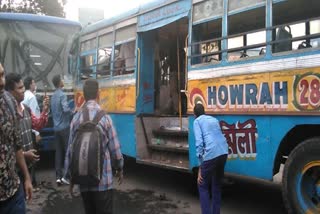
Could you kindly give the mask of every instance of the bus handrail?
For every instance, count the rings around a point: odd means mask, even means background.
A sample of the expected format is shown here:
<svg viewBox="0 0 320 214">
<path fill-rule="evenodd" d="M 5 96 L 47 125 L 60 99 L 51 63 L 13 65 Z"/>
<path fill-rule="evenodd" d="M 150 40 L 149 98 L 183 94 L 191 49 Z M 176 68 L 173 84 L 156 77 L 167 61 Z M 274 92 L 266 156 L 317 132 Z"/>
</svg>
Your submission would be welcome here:
<svg viewBox="0 0 320 214">
<path fill-rule="evenodd" d="M 285 24 L 270 26 L 272 27 L 261 28 L 244 32 L 230 35 L 222 37 L 211 39 L 191 43 L 190 46 L 193 46 L 201 44 L 210 42 L 219 41 L 226 39 L 234 38 L 239 36 L 243 36 L 244 35 L 258 32 L 262 31 L 266 31 L 275 30 L 275 29 L 289 25 L 293 25 L 301 23 L 313 21 L 318 20 L 320 19 L 320 17 L 315 17 L 317 18 L 311 18 L 298 21 L 286 23 Z"/>
<path fill-rule="evenodd" d="M 296 37 L 288 39 L 275 40 L 270 42 L 260 43 L 257 44 L 244 46 L 235 48 L 225 49 L 204 54 L 195 54 L 188 56 L 188 58 L 201 57 L 209 56 L 214 55 L 220 54 L 224 52 L 229 52 L 227 53 L 233 52 L 245 50 L 262 47 L 279 43 L 286 41 L 298 41 L 306 39 L 311 39 L 320 37 L 320 33 L 315 33 L 317 34 L 313 34 L 302 36 Z"/>
<path fill-rule="evenodd" d="M 188 75 L 187 77 L 188 73 L 188 43 L 189 35 L 187 35 L 185 41 L 185 47 L 186 51 L 185 56 L 185 84 L 184 91 L 183 91 L 186 95 L 186 97 L 188 92 L 187 89 L 187 85 Z"/>
<path fill-rule="evenodd" d="M 138 71 L 137 76 L 137 88 L 136 95 L 136 99 L 139 97 L 140 93 L 140 48 L 137 48 L 138 58 L 138 60 L 137 73 Z"/>
<path fill-rule="evenodd" d="M 227 52 L 227 53 L 239 51 L 245 51 L 249 49 L 257 48 L 276 44 L 283 42 L 290 41 L 294 42 L 306 39 L 312 39 L 320 37 L 320 33 L 313 33 L 315 34 L 311 34 L 292 38 L 281 39 L 279 40 L 275 40 L 267 42 L 250 45 L 240 47 L 224 49 L 208 53 L 202 54 L 194 54 L 188 55 L 188 58 L 203 57 L 215 55 Z M 245 35 L 252 33 L 264 31 L 272 31 L 276 29 L 284 26 L 291 25 L 308 22 L 315 20 L 318 20 L 320 17 L 315 17 L 317 18 L 311 18 L 294 22 L 287 23 L 279 25 L 277 25 L 265 28 L 262 28 L 241 33 L 225 36 L 227 37 L 221 37 L 202 41 L 190 43 L 189 47 L 193 48 L 193 46 L 204 44 L 210 42 L 220 41 Z"/>
</svg>

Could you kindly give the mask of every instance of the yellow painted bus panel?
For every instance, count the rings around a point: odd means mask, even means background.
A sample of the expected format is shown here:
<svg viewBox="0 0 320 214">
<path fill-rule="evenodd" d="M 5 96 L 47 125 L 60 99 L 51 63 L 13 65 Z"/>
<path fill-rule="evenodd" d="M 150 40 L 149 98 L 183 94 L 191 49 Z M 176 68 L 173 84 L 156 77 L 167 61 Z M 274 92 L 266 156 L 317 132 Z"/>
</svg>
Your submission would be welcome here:
<svg viewBox="0 0 320 214">
<path fill-rule="evenodd" d="M 271 112 L 305 112 L 318 113 L 320 109 L 320 68 L 303 69 L 262 73 L 207 79 L 189 80 L 188 85 L 188 111 L 192 112 L 194 104 L 201 101 L 206 107 L 207 112 L 240 112 L 244 113 Z"/>
<path fill-rule="evenodd" d="M 134 86 L 124 86 L 122 87 L 121 87 L 100 88 L 99 99 L 99 103 L 103 109 L 104 109 L 108 112 L 121 113 L 130 113 L 135 112 L 136 92 L 136 87 Z M 75 100 L 76 104 L 78 107 L 82 105 L 84 103 L 84 99 L 82 91 L 83 90 L 79 91 L 79 90 L 75 92 Z"/>
</svg>

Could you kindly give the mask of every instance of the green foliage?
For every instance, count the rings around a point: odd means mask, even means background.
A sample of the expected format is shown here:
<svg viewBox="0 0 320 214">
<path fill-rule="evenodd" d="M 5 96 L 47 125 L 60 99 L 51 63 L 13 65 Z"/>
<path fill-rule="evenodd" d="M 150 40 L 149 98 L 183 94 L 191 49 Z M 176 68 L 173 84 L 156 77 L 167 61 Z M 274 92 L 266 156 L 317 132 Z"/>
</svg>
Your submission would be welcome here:
<svg viewBox="0 0 320 214">
<path fill-rule="evenodd" d="M 47 15 L 61 17 L 65 17 L 64 6 L 66 4 L 66 0 L 0 0 L 0 12 L 8 12 L 25 13 L 29 13 Z"/>
</svg>

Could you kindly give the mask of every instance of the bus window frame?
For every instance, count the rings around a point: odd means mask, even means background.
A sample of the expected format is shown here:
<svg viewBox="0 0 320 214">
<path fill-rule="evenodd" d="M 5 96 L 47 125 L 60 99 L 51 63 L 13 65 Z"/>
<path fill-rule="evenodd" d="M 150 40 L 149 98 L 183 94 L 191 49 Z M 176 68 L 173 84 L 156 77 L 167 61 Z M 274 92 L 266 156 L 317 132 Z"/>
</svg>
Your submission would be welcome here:
<svg viewBox="0 0 320 214">
<path fill-rule="evenodd" d="M 137 47 L 137 32 L 136 27 L 137 18 L 134 18 L 127 20 L 123 23 L 117 23 L 115 28 L 113 32 L 114 32 L 114 43 L 113 45 L 114 49 L 114 53 L 110 62 L 113 65 L 111 69 L 112 77 L 113 78 L 118 78 L 125 75 L 131 75 L 135 74 L 136 66 L 136 59 L 137 55 L 136 51 Z M 133 70 L 133 72 L 126 74 L 113 75 L 116 69 L 115 66 L 114 66 L 118 59 L 116 59 L 115 54 L 116 49 L 117 47 L 130 42 L 134 42 L 135 44 L 134 58 L 135 64 L 132 70 Z M 122 30 L 126 28 L 129 29 L 132 27 L 136 29 L 135 30 L 134 35 L 124 39 L 117 41 L 117 33 L 120 32 L 122 33 L 121 29 Z M 120 67 L 121 69 L 125 68 L 124 69 L 128 68 L 125 66 L 124 67 Z M 124 60 L 126 59 L 121 59 Z"/>
<path fill-rule="evenodd" d="M 109 26 L 104 29 L 97 30 L 97 35 L 96 37 L 97 41 L 96 56 L 96 77 L 94 78 L 99 79 L 111 79 L 112 77 L 112 69 L 113 67 L 112 60 L 114 53 L 114 47 L 115 35 L 115 31 L 114 26 Z M 99 64 L 98 62 L 99 54 L 99 50 L 105 48 L 111 48 L 111 53 L 109 69 L 109 75 L 102 76 L 98 76 L 97 71 L 97 66 L 102 65 L 103 65 L 103 63 Z M 109 33 L 112 37 L 112 42 L 111 40 L 110 44 L 105 44 L 102 46 L 100 46 L 100 38 L 104 36 L 105 35 L 109 35 Z"/>
<path fill-rule="evenodd" d="M 271 40 L 271 41 L 269 44 L 271 47 L 276 44 L 285 41 L 292 41 L 292 42 L 310 39 L 320 38 L 320 32 L 318 33 L 301 36 L 295 37 L 290 38 L 292 39 Z M 320 49 L 320 45 L 317 47 L 313 47 L 300 49 L 296 49 L 288 51 L 276 52 L 271 51 L 272 56 L 280 56 L 287 55 L 304 52 L 309 52 L 307 51 L 311 49 L 314 50 L 318 50 Z M 320 16 L 318 17 L 317 17 L 306 19 L 301 20 L 293 22 L 286 23 L 281 25 L 276 25 L 271 27 L 270 30 L 273 31 L 281 27 L 294 25 L 297 24 L 306 23 L 311 21 L 320 20 Z"/>
<path fill-rule="evenodd" d="M 114 50 L 114 46 L 113 44 L 110 46 L 102 46 L 97 48 L 96 50 L 97 54 L 96 52 L 97 57 L 96 64 L 96 79 L 110 79 L 112 76 L 112 58 Z M 111 48 L 111 53 L 109 67 L 109 75 L 99 76 L 98 75 L 97 70 L 97 66 L 105 65 L 103 64 L 105 63 L 100 63 L 99 65 L 98 61 L 99 55 L 99 51 L 100 49 L 104 49 L 105 48 Z"/>
<path fill-rule="evenodd" d="M 227 48 L 225 52 L 227 53 L 227 59 L 225 59 L 229 62 L 232 62 L 244 60 L 255 59 L 264 58 L 264 55 L 266 54 L 255 56 L 246 56 L 242 58 L 240 58 L 236 60 L 229 60 L 228 58 L 228 54 L 233 52 L 242 51 L 243 51 L 244 54 L 246 54 L 246 51 L 251 49 L 258 48 L 266 48 L 268 43 L 269 42 L 264 42 L 262 43 L 258 43 L 250 45 L 245 45 L 241 47 L 231 48 Z M 251 30 L 253 31 L 248 31 L 241 33 L 231 35 L 226 38 L 227 40 L 232 38 L 241 37 L 247 36 L 249 34 L 256 33 L 264 31 L 265 33 L 265 37 L 267 34 L 267 28 L 259 28 L 261 29 Z"/>
<path fill-rule="evenodd" d="M 80 81 L 87 79 L 88 78 L 81 78 L 83 72 L 82 71 L 82 70 L 87 69 L 91 69 L 92 71 L 89 78 L 96 78 L 96 63 L 97 65 L 96 58 L 96 50 L 88 50 L 90 51 L 85 51 L 80 53 L 79 56 L 79 60 L 80 60 L 79 64 L 79 68 L 77 74 L 78 72 L 78 78 L 76 78 Z M 93 56 L 93 64 L 87 67 L 82 67 L 82 57 L 86 57 L 89 56 Z"/>
<path fill-rule="evenodd" d="M 228 9 L 228 13 L 227 15 L 229 16 L 244 12 L 253 10 L 261 7 L 265 7 L 266 5 L 267 0 L 264 1 L 266 2 L 262 2 L 255 5 L 247 6 L 249 7 L 244 7 L 236 9 L 229 11 Z M 228 8 L 229 10 L 229 5 Z"/>
<path fill-rule="evenodd" d="M 123 44 L 128 42 L 135 41 L 135 45 L 137 45 L 137 40 L 136 31 L 134 37 L 130 38 L 117 42 L 116 41 L 116 34 L 118 30 L 124 28 L 129 27 L 133 25 L 136 25 L 137 21 L 136 17 L 128 19 L 127 20 L 116 23 L 113 24 L 100 29 L 98 29 L 94 32 L 87 35 L 83 35 L 82 42 L 85 38 L 87 41 L 89 36 L 91 38 L 94 36 L 96 40 L 97 47 L 93 50 L 95 53 L 96 58 L 95 59 L 95 64 L 91 66 L 93 67 L 94 65 L 94 75 L 96 79 L 101 80 L 99 79 L 110 80 L 123 76 L 134 75 L 136 68 L 136 64 L 134 67 L 133 72 L 128 74 L 118 75 L 115 76 L 113 73 L 115 69 L 114 67 L 115 59 L 115 52 L 116 46 Z M 97 66 L 102 65 L 104 64 L 98 64 L 99 50 L 104 48 L 110 48 L 112 49 L 111 53 L 110 62 L 109 68 L 110 74 L 105 76 L 98 76 L 97 71 Z M 100 46 L 100 37 L 101 37 L 106 34 L 111 34 L 112 36 L 112 41 L 110 45 L 106 45 Z M 81 52 L 79 56 L 80 58 L 87 52 Z M 135 50 L 135 62 L 136 60 L 136 48 Z M 79 68 L 80 72 L 81 68 Z"/>
<path fill-rule="evenodd" d="M 226 17 L 228 25 L 226 28 L 227 28 L 227 36 L 226 40 L 228 41 L 231 38 L 240 37 L 240 35 L 243 39 L 243 45 L 242 47 L 230 48 L 227 44 L 226 58 L 226 62 L 231 62 L 247 60 L 252 59 L 263 58 L 263 57 L 266 53 L 262 55 L 254 56 L 249 56 L 247 53 L 248 50 L 256 48 L 261 48 L 261 52 L 264 47 L 266 50 L 267 44 L 267 25 L 266 20 L 268 15 L 267 14 L 267 0 L 264 0 L 266 1 L 253 5 L 249 6 L 245 8 L 241 8 L 230 11 L 228 11 Z M 230 22 L 229 21 L 231 16 L 247 12 L 256 10 L 261 8 L 264 9 L 264 27 L 248 31 L 246 31 L 239 33 L 229 35 L 229 31 L 230 27 L 229 26 Z M 253 45 L 247 45 L 247 35 L 250 34 L 259 32 L 263 31 L 266 32 L 265 33 L 265 40 L 266 42 L 262 43 L 258 43 Z M 238 50 L 241 54 L 240 58 L 233 60 L 229 59 L 229 53 L 238 52 Z M 229 4 L 228 7 L 229 9 Z"/>
<path fill-rule="evenodd" d="M 191 14 L 192 20 L 192 26 L 195 25 L 202 24 L 206 22 L 214 21 L 216 19 L 220 19 L 220 18 L 222 19 L 223 18 L 224 8 L 223 6 L 222 9 L 222 14 L 214 15 L 210 17 L 204 18 L 197 21 L 193 21 L 193 16 L 194 6 L 203 2 L 207 0 L 201 0 L 199 1 L 193 1 Z M 222 1 L 223 3 L 223 0 Z"/>
<path fill-rule="evenodd" d="M 192 47 L 196 45 L 200 45 L 206 43 L 214 42 L 218 41 L 218 44 L 220 41 L 220 50 L 218 51 L 213 52 L 204 54 L 198 54 L 192 55 L 192 57 L 188 55 L 188 59 L 190 59 L 188 64 L 192 66 L 210 65 L 214 64 L 213 65 L 219 64 L 222 62 L 223 58 L 222 53 L 223 53 L 222 48 L 222 42 L 224 37 L 222 36 L 217 38 L 196 42 L 192 42 L 192 38 L 193 39 L 191 36 L 188 47 L 191 50 L 187 52 L 190 53 L 192 53 Z M 205 62 L 193 64 L 191 62 L 192 62 L 192 58 L 196 57 L 205 57 L 215 55 L 219 55 L 221 54 L 220 58 L 222 59 L 216 61 L 214 60 L 209 62 Z M 191 31 L 191 35 L 193 34 L 193 27 L 199 25 L 209 22 L 215 21 L 221 19 L 221 26 L 223 26 L 223 16 L 219 15 L 220 16 L 216 16 L 212 17 L 192 23 Z M 221 36 L 223 32 L 223 29 L 221 29 Z"/>
<path fill-rule="evenodd" d="M 265 20 L 265 28 L 262 28 L 237 34 L 230 35 L 224 36 L 210 40 L 203 41 L 199 42 L 192 42 L 192 36 L 189 40 L 188 50 L 188 68 L 194 69 L 202 67 L 213 67 L 221 65 L 228 65 L 241 61 L 247 61 L 264 60 L 271 57 L 271 58 L 281 56 L 291 56 L 298 53 L 310 52 L 310 50 L 320 50 L 320 44 L 318 47 L 314 47 L 274 53 L 272 50 L 272 46 L 280 41 L 286 41 L 289 39 L 283 40 L 279 40 L 275 41 L 272 37 L 273 31 L 282 26 L 291 25 L 309 22 L 311 21 L 320 20 L 320 16 L 312 18 L 301 20 L 295 22 L 291 22 L 280 25 L 268 26 L 268 20 Z M 261 31 L 265 31 L 266 37 L 266 43 L 257 43 L 257 44 L 229 49 L 224 47 L 223 41 L 234 37 L 252 33 L 258 32 Z M 232 61 L 228 60 L 228 53 L 239 50 L 250 49 L 264 46 L 265 50 L 264 54 L 260 56 L 245 57 L 241 59 L 235 60 Z M 221 41 L 221 50 L 207 54 L 192 54 L 192 46 L 202 43 L 219 40 Z M 204 56 L 209 55 L 213 55 L 215 54 L 220 54 L 222 55 L 220 63 L 204 63 L 192 64 L 192 58 Z M 320 38 L 320 31 L 319 33 L 306 35 L 290 39 L 292 42 L 310 39 Z M 194 26 L 220 18 L 221 16 L 216 16 L 194 23 L 191 21 L 192 25 L 189 31 L 189 35 L 193 33 L 193 28 Z M 268 7 L 268 0 L 264 4 L 260 3 L 258 7 L 266 7 L 266 12 L 265 16 L 266 18 L 272 14 L 273 10 Z M 224 19 L 231 15 L 242 12 L 244 12 L 240 10 L 229 12 L 222 16 L 222 32 L 224 31 Z M 288 1 L 286 0 L 273 0 L 272 5 L 278 3 Z M 250 10 L 258 8 L 256 4 L 254 7 L 247 8 L 246 10 Z M 271 32 L 271 36 L 268 36 L 269 32 Z"/>
<path fill-rule="evenodd" d="M 134 71 L 131 73 L 125 74 L 113 75 L 113 74 L 112 72 L 112 77 L 114 78 L 118 78 L 123 76 L 127 76 L 135 74 L 136 68 L 137 67 L 136 62 L 137 56 L 136 49 L 138 48 L 135 48 L 134 54 L 135 55 L 134 58 L 135 64 L 132 70 Z M 136 38 L 131 39 L 133 38 L 130 39 L 113 44 L 115 45 L 115 50 L 117 46 L 122 46 L 120 45 L 125 44 L 131 42 L 135 42 L 135 47 L 137 46 L 137 40 Z M 118 60 L 114 59 L 113 59 L 112 63 L 114 63 Z M 125 66 L 123 67 L 119 67 L 122 68 L 126 69 L 127 67 Z M 115 69 L 116 68 L 113 68 L 113 72 Z M 123 60 L 125 60 L 124 58 Z"/>
</svg>

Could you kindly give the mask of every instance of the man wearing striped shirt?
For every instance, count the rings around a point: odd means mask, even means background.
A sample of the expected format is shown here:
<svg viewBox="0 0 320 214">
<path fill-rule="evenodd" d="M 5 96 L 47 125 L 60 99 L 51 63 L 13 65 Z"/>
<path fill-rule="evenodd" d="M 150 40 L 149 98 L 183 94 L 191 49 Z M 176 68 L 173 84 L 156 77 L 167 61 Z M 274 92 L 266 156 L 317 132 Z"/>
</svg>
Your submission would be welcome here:
<svg viewBox="0 0 320 214">
<path fill-rule="evenodd" d="M 103 131 L 102 134 L 102 139 L 105 145 L 103 169 L 102 178 L 98 186 L 88 186 L 80 185 L 81 195 L 84 203 L 85 211 L 88 214 L 102 213 L 109 214 L 113 213 L 112 202 L 112 190 L 113 176 L 112 169 L 116 169 L 116 174 L 115 176 L 119 178 L 118 181 L 120 185 L 123 178 L 122 168 L 123 170 L 123 157 L 120 149 L 120 145 L 117 136 L 116 131 L 113 126 L 112 120 L 107 114 L 101 118 L 98 124 Z M 99 86 L 97 80 L 89 79 L 85 81 L 83 88 L 83 92 L 86 103 L 83 105 L 89 110 L 89 119 L 92 120 L 101 108 L 97 102 L 99 99 Z M 72 152 L 70 149 L 77 129 L 83 120 L 83 109 L 80 109 L 74 116 L 70 126 L 70 134 L 67 152 L 65 162 L 65 172 L 70 166 L 70 156 Z M 73 190 L 73 185 L 71 182 L 70 189 L 71 195 Z"/>
<path fill-rule="evenodd" d="M 28 167 L 32 176 L 32 183 L 35 188 L 37 188 L 37 184 L 36 180 L 34 164 L 39 161 L 40 157 L 34 147 L 34 144 L 32 136 L 32 131 L 33 129 L 38 131 L 44 127 L 47 123 L 48 119 L 49 104 L 49 100 L 48 96 L 44 97 L 43 106 L 43 111 L 38 118 L 31 109 L 27 106 L 23 104 L 25 88 L 22 79 L 21 75 L 14 73 L 9 73 L 6 77 L 6 83 L 5 87 L 7 91 L 11 94 L 10 98 L 17 106 L 16 110 L 18 122 L 19 122 L 19 126 L 21 133 L 23 154 L 27 162 Z"/>
</svg>

